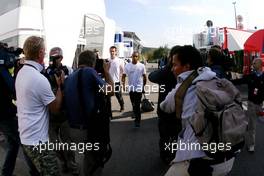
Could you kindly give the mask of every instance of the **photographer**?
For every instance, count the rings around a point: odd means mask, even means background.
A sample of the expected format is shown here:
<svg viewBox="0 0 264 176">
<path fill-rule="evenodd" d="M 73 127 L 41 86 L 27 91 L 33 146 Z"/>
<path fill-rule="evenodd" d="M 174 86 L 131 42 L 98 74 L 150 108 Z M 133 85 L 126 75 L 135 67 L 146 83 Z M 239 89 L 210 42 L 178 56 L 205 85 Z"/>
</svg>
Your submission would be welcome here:
<svg viewBox="0 0 264 176">
<path fill-rule="evenodd" d="M 220 78 L 227 78 L 227 76 L 225 72 L 224 65 L 225 64 L 224 61 L 224 55 L 223 55 L 221 50 L 215 46 L 216 47 L 212 47 L 209 51 L 207 57 L 207 63 L 209 67 L 210 67 L 213 72 L 215 72 L 217 77 Z"/>
<path fill-rule="evenodd" d="M 8 65 L 6 64 L 10 57 L 9 53 L 7 53 L 3 45 L 1 45 L 0 52 L 0 58 L 3 64 L 0 65 L 0 105 L 0 110 L 1 114 L 0 123 L 0 129 L 4 134 L 7 140 L 7 146 L 8 144 L 7 152 L 0 175 L 12 175 L 13 171 L 15 167 L 16 158 L 18 153 L 19 147 L 19 137 L 17 129 L 17 125 L 16 108 L 14 104 L 13 105 L 12 100 L 15 96 L 15 93 L 14 80 L 12 76 L 9 72 L 8 69 L 12 68 L 12 64 Z"/>
<path fill-rule="evenodd" d="M 49 56 L 50 58 L 50 66 L 46 69 L 45 74 L 50 83 L 53 93 L 56 94 L 57 90 L 57 85 L 55 75 L 59 76 L 63 72 L 65 75 L 65 79 L 68 76 L 73 72 L 71 68 L 63 65 L 62 64 L 61 62 L 63 58 L 63 54 L 62 49 L 58 47 L 55 47 L 50 50 Z M 69 140 L 69 128 L 67 124 L 66 126 L 66 119 L 63 107 L 62 107 L 59 113 L 53 114 L 52 113 L 50 117 L 49 132 L 50 141 L 54 143 L 59 142 L 67 143 Z M 73 151 L 68 151 L 64 150 L 66 151 L 56 151 L 57 153 L 58 158 L 61 160 L 62 164 L 62 168 L 63 172 L 71 172 L 73 176 L 74 175 L 78 175 L 79 173 L 77 165 L 75 161 L 75 155 Z"/>
<path fill-rule="evenodd" d="M 170 150 L 166 150 L 166 146 L 165 148 L 166 143 L 171 143 L 178 138 L 178 133 L 180 132 L 181 128 L 181 120 L 177 119 L 175 113 L 176 112 L 168 113 L 164 112 L 160 107 L 161 102 L 165 99 L 169 92 L 174 88 L 177 83 L 177 81 L 171 70 L 173 65 L 172 63 L 172 59 L 173 55 L 175 55 L 180 47 L 181 46 L 177 45 L 171 48 L 169 55 L 167 65 L 160 69 L 158 69 L 154 71 L 149 74 L 148 78 L 151 82 L 159 84 L 160 87 L 159 89 L 158 104 L 157 109 L 158 121 L 158 125 L 160 137 L 159 142 L 160 156 L 163 161 L 168 164 L 174 159 L 176 152 L 171 152 Z M 164 87 L 164 89 L 160 88 Z"/>
<path fill-rule="evenodd" d="M 60 75 L 63 70 L 66 79 L 73 71 L 72 68 L 68 67 L 69 66 L 62 65 L 61 60 L 62 62 L 63 57 L 63 53 L 62 49 L 58 47 L 55 47 L 51 49 L 49 55 L 50 61 L 50 65 L 46 70 L 45 75 L 49 81 L 51 85 L 53 92 L 56 92 L 57 89 L 56 84 L 55 74 L 58 75 Z"/>
<path fill-rule="evenodd" d="M 103 67 L 104 63 L 104 62 L 108 62 L 108 60 L 100 59 L 99 56 L 99 51 L 96 49 L 95 48 L 93 52 L 95 53 L 96 58 L 96 62 L 95 69 L 99 76 L 103 79 L 105 79 L 105 72 Z M 111 97 L 109 96 L 105 96 L 106 109 L 106 113 L 109 118 L 109 119 L 113 119 L 112 115 L 111 102 Z"/>
</svg>

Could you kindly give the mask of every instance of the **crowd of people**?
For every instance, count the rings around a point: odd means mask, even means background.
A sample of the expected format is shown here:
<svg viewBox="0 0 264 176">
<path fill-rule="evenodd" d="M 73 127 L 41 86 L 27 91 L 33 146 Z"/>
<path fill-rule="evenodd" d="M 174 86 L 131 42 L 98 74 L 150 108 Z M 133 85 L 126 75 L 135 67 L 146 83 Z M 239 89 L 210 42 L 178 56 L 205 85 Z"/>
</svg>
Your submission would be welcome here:
<svg viewBox="0 0 264 176">
<path fill-rule="evenodd" d="M 31 36 L 24 42 L 23 51 L 25 57 L 18 65 L 15 75 L 10 74 L 9 69 L 0 65 L 0 85 L 1 103 L 0 110 L 3 115 L 0 119 L 0 130 L 5 135 L 7 143 L 7 152 L 1 172 L 2 176 L 12 176 L 14 169 L 18 152 L 21 145 L 30 175 L 35 176 L 41 175 L 45 176 L 58 175 L 62 172 L 67 172 L 73 175 L 101 175 L 104 164 L 111 158 L 110 131 L 109 123 L 112 118 L 111 96 L 115 95 L 120 106 L 120 112 L 124 112 L 125 104 L 122 94 L 123 91 L 128 91 L 133 111 L 134 127 L 140 129 L 141 121 L 141 100 L 147 80 L 147 75 L 145 65 L 139 62 L 140 53 L 136 50 L 132 55 L 132 62 L 125 64 L 123 59 L 117 58 L 117 48 L 113 46 L 109 48 L 110 58 L 106 60 L 99 58 L 98 51 L 85 50 L 78 55 L 78 68 L 75 70 L 62 64 L 63 52 L 61 48 L 57 46 L 49 50 L 50 65 L 46 70 L 43 65 L 46 51 L 45 42 L 41 37 Z M 205 66 L 199 51 L 190 45 L 172 47 L 166 60 L 166 64 L 149 74 L 148 79 L 164 88 L 159 90 L 157 113 L 160 138 L 159 143 L 161 159 L 171 166 L 165 175 L 189 176 L 196 176 L 227 175 L 231 170 L 236 156 L 246 142 L 249 151 L 254 153 L 255 141 L 256 118 L 264 99 L 264 75 L 262 71 L 262 60 L 258 58 L 254 59 L 252 73 L 239 80 L 228 81 L 224 67 L 221 62 L 222 54 L 221 48 L 214 46 L 209 51 Z M 232 84 L 248 83 L 248 113 L 244 114 L 241 104 L 241 98 L 238 91 Z M 222 142 L 230 142 L 230 149 L 216 150 L 211 156 L 207 149 L 203 149 L 205 143 L 211 146 L 212 143 L 218 144 Z M 197 145 L 199 149 L 167 150 L 166 145 L 171 144 L 180 145 L 180 143 Z M 208 96 L 207 102 L 202 102 L 205 96 L 203 84 L 206 82 L 214 86 L 220 91 L 205 90 L 214 96 Z M 85 146 L 83 163 L 78 163 L 74 157 L 81 144 Z M 210 97 L 216 108 L 214 111 L 209 107 Z M 234 113 L 239 114 L 239 123 L 233 123 L 238 117 Z M 78 144 L 76 149 L 72 151 L 72 144 Z M 63 150 L 56 148 L 63 144 Z M 225 101 L 222 97 L 232 97 Z M 231 115 L 234 119 L 226 120 Z M 57 149 L 50 149 L 51 144 Z M 81 172 L 80 165 L 84 166 Z M 238 128 L 240 133 L 235 132 Z M 226 110 L 230 110 L 228 115 Z M 250 117 L 248 121 L 245 117 Z M 229 131 L 224 134 L 224 130 Z M 58 158 L 61 162 L 59 166 Z"/>
<path fill-rule="evenodd" d="M 122 97 L 122 91 L 125 86 L 125 78 L 128 77 L 130 96 L 135 119 L 135 127 L 139 127 L 141 118 L 140 105 L 143 89 L 137 89 L 146 85 L 146 73 L 145 66 L 139 62 L 139 52 L 134 52 L 132 58 L 133 61 L 125 66 L 124 61 L 116 56 L 118 49 L 114 46 L 109 48 L 110 58 L 106 60 L 99 59 L 97 51 L 84 51 L 78 55 L 78 68 L 73 71 L 72 68 L 62 65 L 63 53 L 62 49 L 59 47 L 52 48 L 49 53 L 50 65 L 45 69 L 43 65 L 46 50 L 43 38 L 32 36 L 25 41 L 23 48 L 25 58 L 19 60 L 14 77 L 5 67 L 1 67 L 1 95 L 6 99 L 1 99 L 3 104 L 7 104 L 3 109 L 5 119 L 1 119 L 1 130 L 7 139 L 8 147 L 8 151 L 1 171 L 1 175 L 6 176 L 11 176 L 13 172 L 18 151 L 21 145 L 30 170 L 30 174 L 35 176 L 40 175 L 60 175 L 60 168 L 62 168 L 62 172 L 69 172 L 73 175 L 78 175 L 82 172 L 86 175 L 99 175 L 104 164 L 111 156 L 109 122 L 112 118 L 111 103 L 111 96 L 115 94 L 120 105 L 120 112 L 124 111 L 124 101 Z M 79 168 L 80 163 L 76 163 L 75 152 L 70 149 L 56 150 L 50 150 L 46 147 L 51 143 L 55 144 L 57 143 L 70 146 L 73 143 L 78 144 L 91 145 L 91 149 L 85 150 L 83 164 L 86 167 L 81 172 Z M 61 160 L 61 167 L 58 166 L 57 158 Z M 14 105 L 13 100 L 16 100 L 16 106 Z M 6 84 L 6 78 L 10 81 Z"/>
</svg>

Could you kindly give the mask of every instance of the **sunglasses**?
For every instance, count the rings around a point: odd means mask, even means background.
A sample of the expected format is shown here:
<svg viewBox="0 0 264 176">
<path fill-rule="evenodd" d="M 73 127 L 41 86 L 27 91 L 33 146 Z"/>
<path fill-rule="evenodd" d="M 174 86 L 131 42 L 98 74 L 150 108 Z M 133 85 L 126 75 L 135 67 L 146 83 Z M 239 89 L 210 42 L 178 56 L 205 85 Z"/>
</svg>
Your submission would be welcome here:
<svg viewBox="0 0 264 176">
<path fill-rule="evenodd" d="M 52 60 L 56 60 L 61 58 L 61 56 L 50 56 L 51 61 Z"/>
</svg>

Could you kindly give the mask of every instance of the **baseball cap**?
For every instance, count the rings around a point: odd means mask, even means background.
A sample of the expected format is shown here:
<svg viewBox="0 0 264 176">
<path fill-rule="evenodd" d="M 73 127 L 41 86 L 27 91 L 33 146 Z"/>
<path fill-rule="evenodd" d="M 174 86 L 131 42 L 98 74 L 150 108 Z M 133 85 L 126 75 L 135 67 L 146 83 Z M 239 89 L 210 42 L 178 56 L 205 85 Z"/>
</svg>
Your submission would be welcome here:
<svg viewBox="0 0 264 176">
<path fill-rule="evenodd" d="M 63 53 L 61 48 L 59 47 L 55 47 L 51 49 L 49 55 L 50 57 L 63 56 Z"/>
</svg>

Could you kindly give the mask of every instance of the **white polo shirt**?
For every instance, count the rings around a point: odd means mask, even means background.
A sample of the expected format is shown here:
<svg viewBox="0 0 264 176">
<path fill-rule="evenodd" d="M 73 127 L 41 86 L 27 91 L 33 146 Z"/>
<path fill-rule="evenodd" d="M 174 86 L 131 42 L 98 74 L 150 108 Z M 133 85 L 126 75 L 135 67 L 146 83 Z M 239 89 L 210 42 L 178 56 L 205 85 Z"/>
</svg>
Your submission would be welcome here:
<svg viewBox="0 0 264 176">
<path fill-rule="evenodd" d="M 133 64 L 132 62 L 127 64 L 126 65 L 124 71 L 124 75 L 125 73 L 128 77 L 128 83 L 129 87 L 128 88 L 129 92 L 131 91 L 138 92 L 142 92 L 143 88 L 143 79 L 142 75 L 146 74 L 146 70 L 144 65 L 138 61 L 137 64 Z"/>
<path fill-rule="evenodd" d="M 111 58 L 107 60 L 110 62 L 110 67 L 109 72 L 112 78 L 114 83 L 119 82 L 120 82 L 120 77 L 122 76 L 124 69 L 124 61 L 121 59 L 117 57 L 113 58 L 115 59 L 111 59 Z"/>
<path fill-rule="evenodd" d="M 49 113 L 48 107 L 47 105 L 51 103 L 55 98 L 50 85 L 47 79 L 39 72 L 44 68 L 39 63 L 32 61 L 27 61 L 24 63 L 32 66 L 24 65 L 18 73 L 15 84 L 17 100 L 18 123 L 21 143 L 25 145 L 36 145 L 40 142 L 44 143 L 48 141 Z"/>
</svg>

